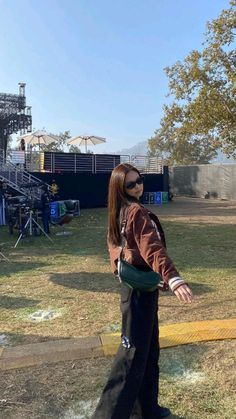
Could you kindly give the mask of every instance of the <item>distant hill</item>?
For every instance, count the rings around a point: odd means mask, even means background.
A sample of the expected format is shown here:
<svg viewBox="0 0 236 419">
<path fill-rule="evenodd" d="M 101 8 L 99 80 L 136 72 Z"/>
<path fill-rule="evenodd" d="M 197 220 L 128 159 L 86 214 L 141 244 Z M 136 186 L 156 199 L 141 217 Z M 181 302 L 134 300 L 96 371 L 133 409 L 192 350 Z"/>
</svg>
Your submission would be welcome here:
<svg viewBox="0 0 236 419">
<path fill-rule="evenodd" d="M 143 141 L 129 148 L 118 150 L 120 151 L 115 151 L 114 154 L 123 155 L 138 155 L 142 156 L 147 155 L 148 147 L 148 141 Z M 225 154 L 218 150 L 217 157 L 211 161 L 212 164 L 221 163 L 236 163 L 236 160 L 231 159 L 227 158 Z"/>
<path fill-rule="evenodd" d="M 120 151 L 115 151 L 114 154 L 123 155 L 147 155 L 148 143 L 148 141 L 142 141 L 132 147 L 119 150 Z"/>
</svg>

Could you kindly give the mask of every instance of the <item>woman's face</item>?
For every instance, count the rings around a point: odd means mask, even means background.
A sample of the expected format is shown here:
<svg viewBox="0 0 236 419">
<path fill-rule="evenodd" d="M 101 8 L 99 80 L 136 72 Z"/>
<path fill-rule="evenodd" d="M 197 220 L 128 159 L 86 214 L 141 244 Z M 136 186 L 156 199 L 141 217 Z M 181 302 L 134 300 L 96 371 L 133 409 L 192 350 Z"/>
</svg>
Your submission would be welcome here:
<svg viewBox="0 0 236 419">
<path fill-rule="evenodd" d="M 124 186 L 125 186 L 125 190 L 126 194 L 134 198 L 138 199 L 142 196 L 143 192 L 143 180 L 141 176 L 135 171 L 132 170 L 126 174 Z M 135 182 L 139 181 L 138 182 L 138 183 Z"/>
</svg>

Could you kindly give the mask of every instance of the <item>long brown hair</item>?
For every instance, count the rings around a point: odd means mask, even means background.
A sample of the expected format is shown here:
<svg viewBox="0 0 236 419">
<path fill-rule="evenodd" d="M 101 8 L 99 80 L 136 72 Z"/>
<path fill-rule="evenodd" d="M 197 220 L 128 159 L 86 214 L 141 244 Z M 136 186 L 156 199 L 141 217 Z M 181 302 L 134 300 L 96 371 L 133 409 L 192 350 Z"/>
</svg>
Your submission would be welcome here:
<svg viewBox="0 0 236 419">
<path fill-rule="evenodd" d="M 140 175 L 140 172 L 133 166 L 127 163 L 117 165 L 112 172 L 109 184 L 108 199 L 108 242 L 116 246 L 120 245 L 121 238 L 120 233 L 120 213 L 124 207 L 129 205 L 131 201 L 136 201 L 135 199 L 128 196 L 125 191 L 125 178 L 128 172 L 133 171 Z"/>
</svg>

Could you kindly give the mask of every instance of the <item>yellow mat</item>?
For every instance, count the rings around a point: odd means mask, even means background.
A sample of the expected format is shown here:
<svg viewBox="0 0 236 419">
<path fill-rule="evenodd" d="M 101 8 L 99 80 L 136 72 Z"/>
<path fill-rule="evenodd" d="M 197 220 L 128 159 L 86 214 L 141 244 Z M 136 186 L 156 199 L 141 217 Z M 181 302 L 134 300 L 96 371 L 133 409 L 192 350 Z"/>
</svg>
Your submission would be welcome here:
<svg viewBox="0 0 236 419">
<path fill-rule="evenodd" d="M 229 339 L 236 339 L 236 319 L 226 319 L 224 320 L 213 320 L 174 324 L 164 325 L 160 326 L 160 348 L 166 348 L 196 342 Z M 114 333 L 112 334 L 104 334 L 100 335 L 101 342 L 105 356 L 114 355 L 116 352 L 120 343 L 120 333 Z"/>
</svg>

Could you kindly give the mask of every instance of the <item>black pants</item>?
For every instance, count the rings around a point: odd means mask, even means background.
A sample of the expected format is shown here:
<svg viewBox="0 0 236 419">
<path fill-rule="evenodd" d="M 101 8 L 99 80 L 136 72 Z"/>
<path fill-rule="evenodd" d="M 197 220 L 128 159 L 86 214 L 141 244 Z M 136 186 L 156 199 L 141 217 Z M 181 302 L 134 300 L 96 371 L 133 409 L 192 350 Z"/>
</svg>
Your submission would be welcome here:
<svg viewBox="0 0 236 419">
<path fill-rule="evenodd" d="M 122 339 L 121 344 L 116 355 L 109 378 L 101 396 L 99 403 L 92 419 L 158 419 L 157 404 L 159 372 L 158 364 L 159 352 L 158 320 L 157 313 L 158 291 L 148 293 L 130 289 L 125 284 L 121 284 Z"/>
</svg>

